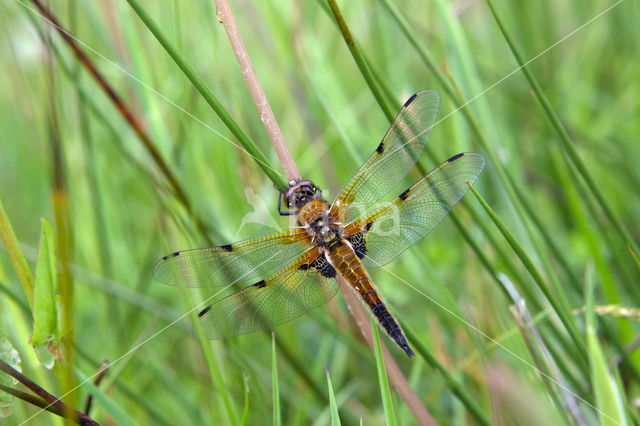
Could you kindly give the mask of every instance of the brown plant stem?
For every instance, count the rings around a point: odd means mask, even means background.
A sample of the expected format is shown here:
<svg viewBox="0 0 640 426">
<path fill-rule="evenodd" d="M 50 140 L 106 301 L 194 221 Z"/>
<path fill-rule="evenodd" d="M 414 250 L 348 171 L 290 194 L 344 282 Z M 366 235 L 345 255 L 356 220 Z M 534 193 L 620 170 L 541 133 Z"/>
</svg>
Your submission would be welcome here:
<svg viewBox="0 0 640 426">
<path fill-rule="evenodd" d="M 224 27 L 229 39 L 232 49 L 241 68 L 243 76 L 246 82 L 261 119 L 270 138 L 272 145 L 287 176 L 288 180 L 299 179 L 300 177 L 297 167 L 291 156 L 279 126 L 276 120 L 266 96 L 263 90 L 244 44 L 234 17 L 227 0 L 215 0 L 217 14 L 219 21 Z"/>
<path fill-rule="evenodd" d="M 0 384 L 0 390 L 5 392 L 21 400 L 31 404 L 42 409 L 50 412 L 59 416 L 64 417 L 64 412 L 52 405 L 47 403 L 41 399 L 29 393 Z"/>
<path fill-rule="evenodd" d="M 254 69 L 251 63 L 227 0 L 215 0 L 219 20 L 224 26 L 237 59 L 240 64 L 244 77 L 248 85 L 257 108 L 265 125 L 282 166 L 285 170 L 289 179 L 300 177 L 295 164 L 280 131 L 267 100 L 262 90 Z M 388 375 L 394 386 L 421 425 L 433 425 L 437 424 L 415 393 L 385 345 L 381 343 Z M 372 333 L 369 324 L 369 318 L 357 297 L 344 281 L 340 277 L 338 281 L 349 310 L 362 334 L 373 349 Z"/>
<path fill-rule="evenodd" d="M 416 394 L 410 386 L 406 378 L 395 361 L 385 344 L 381 341 L 380 343 L 388 376 L 398 393 L 405 402 L 420 425 L 437 425 L 437 423 L 424 406 Z M 337 278 L 340 288 L 350 312 L 369 347 L 373 349 L 373 341 L 372 330 L 370 326 L 370 317 L 365 311 L 358 297 L 341 276 Z"/>
<path fill-rule="evenodd" d="M 94 378 L 94 385 L 97 387 L 101 382 L 105 376 L 108 369 L 110 365 L 108 361 L 103 361 L 100 366 L 100 370 Z M 87 398 L 84 412 L 88 415 L 92 407 L 93 399 L 93 393 L 90 393 Z"/>
<path fill-rule="evenodd" d="M 114 104 L 121 115 L 134 131 L 153 161 L 167 179 L 176 196 L 180 202 L 190 214 L 194 215 L 196 224 L 203 235 L 208 236 L 206 227 L 199 217 L 195 216 L 192 205 L 171 169 L 155 146 L 142 123 L 127 105 L 119 94 L 113 88 L 69 32 L 60 23 L 54 14 L 39 0 L 31 0 L 42 15 L 57 31 L 71 49 L 76 57 Z"/>
<path fill-rule="evenodd" d="M 4 372 L 17 380 L 37 395 L 41 400 L 29 394 L 4 386 L 1 389 L 25 401 L 58 415 L 62 416 L 71 411 L 73 420 L 82 425 L 100 425 L 96 421 L 92 419 L 85 414 L 76 410 L 69 410 L 65 404 L 20 372 L 4 361 L 0 359 L 0 369 Z"/>
</svg>

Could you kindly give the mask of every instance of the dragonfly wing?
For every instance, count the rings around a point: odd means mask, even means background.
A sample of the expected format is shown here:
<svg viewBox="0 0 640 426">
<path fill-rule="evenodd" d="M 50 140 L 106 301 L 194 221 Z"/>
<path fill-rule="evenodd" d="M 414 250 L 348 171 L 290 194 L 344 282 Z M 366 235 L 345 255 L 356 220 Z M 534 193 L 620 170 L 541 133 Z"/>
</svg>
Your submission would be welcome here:
<svg viewBox="0 0 640 426">
<path fill-rule="evenodd" d="M 270 329 L 296 318 L 325 303 L 335 295 L 338 289 L 335 279 L 336 272 L 323 255 L 314 250 L 310 250 L 297 260 L 281 271 L 263 280 L 257 282 L 205 308 L 199 314 L 203 327 L 208 338 L 214 340 Z"/>
<path fill-rule="evenodd" d="M 154 265 L 153 275 L 155 279 L 163 283 L 176 286 L 193 287 L 222 286 L 235 284 L 243 286 L 267 277 L 286 265 L 311 247 L 306 231 L 301 228 L 287 228 L 233 244 L 175 252 L 165 256 Z"/>
<path fill-rule="evenodd" d="M 476 153 L 463 153 L 455 156 L 441 164 L 394 199 L 371 214 L 355 221 L 346 227 L 345 234 L 360 257 L 364 257 L 363 262 L 367 267 L 374 268 L 387 264 L 434 229 L 468 190 L 467 181 L 473 183 L 484 168 L 485 161 L 481 155 Z"/>
<path fill-rule="evenodd" d="M 360 216 L 374 203 L 379 200 L 397 185 L 414 166 L 422 151 L 431 133 L 431 129 L 437 117 L 440 99 L 438 93 L 432 90 L 423 90 L 410 97 L 396 117 L 382 140 L 374 152 L 352 178 L 350 182 L 337 197 L 332 206 L 332 216 L 346 223 Z"/>
</svg>

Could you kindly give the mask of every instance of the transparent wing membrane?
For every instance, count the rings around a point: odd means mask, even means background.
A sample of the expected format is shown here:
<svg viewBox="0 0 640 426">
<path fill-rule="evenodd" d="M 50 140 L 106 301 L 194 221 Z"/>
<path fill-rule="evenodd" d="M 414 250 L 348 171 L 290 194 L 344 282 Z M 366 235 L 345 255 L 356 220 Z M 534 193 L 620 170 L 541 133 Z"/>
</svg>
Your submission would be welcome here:
<svg viewBox="0 0 640 426">
<path fill-rule="evenodd" d="M 360 216 L 372 205 L 400 183 L 414 166 L 430 136 L 432 127 L 436 119 L 439 107 L 440 98 L 437 92 L 430 90 L 426 90 L 417 93 L 408 100 L 394 120 L 381 142 L 374 152 L 352 178 L 350 182 L 337 197 L 332 206 L 331 210 L 334 217 L 340 218 L 345 224 Z"/>
<path fill-rule="evenodd" d="M 311 247 L 305 230 L 300 228 L 284 229 L 255 238 L 228 245 L 180 251 L 165 256 L 156 263 L 153 272 L 154 278 L 163 283 L 176 286 L 191 287 L 226 286 L 231 284 L 246 285 L 267 277 L 289 264 L 291 260 L 296 258 Z"/>
<path fill-rule="evenodd" d="M 345 235 L 361 234 L 364 244 L 361 249 L 366 253 L 363 259 L 365 266 L 372 268 L 383 266 L 394 259 L 433 230 L 468 190 L 467 181 L 474 183 L 484 167 L 485 161 L 479 153 L 465 153 L 456 155 L 440 165 L 415 183 L 393 200 L 366 217 L 359 219 L 347 226 Z"/>
<path fill-rule="evenodd" d="M 334 278 L 323 277 L 318 269 L 309 266 L 319 257 L 315 250 L 306 254 L 283 270 L 264 280 L 260 281 L 233 294 L 206 308 L 200 314 L 201 322 L 208 339 L 220 339 L 274 328 L 279 325 L 294 319 L 324 304 L 336 294 L 338 287 Z"/>
</svg>

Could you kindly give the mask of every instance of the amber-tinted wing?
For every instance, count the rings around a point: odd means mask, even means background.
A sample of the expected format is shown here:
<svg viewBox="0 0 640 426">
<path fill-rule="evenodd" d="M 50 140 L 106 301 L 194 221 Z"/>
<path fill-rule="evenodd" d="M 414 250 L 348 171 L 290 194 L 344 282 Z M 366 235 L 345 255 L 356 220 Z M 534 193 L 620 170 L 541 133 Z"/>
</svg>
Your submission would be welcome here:
<svg viewBox="0 0 640 426">
<path fill-rule="evenodd" d="M 404 105 L 373 154 L 366 161 L 334 201 L 331 210 L 333 217 L 342 222 L 347 223 L 360 216 L 372 205 L 400 183 L 400 182 L 414 166 L 422 151 L 429 137 L 438 112 L 440 99 L 437 92 L 430 90 L 423 90 L 410 97 Z"/>
<path fill-rule="evenodd" d="M 485 161 L 481 155 L 476 153 L 463 153 L 455 156 L 443 163 L 415 183 L 393 200 L 366 217 L 360 218 L 347 226 L 345 232 L 357 253 L 363 260 L 365 266 L 373 268 L 387 264 L 425 236 L 441 221 L 468 190 L 467 181 L 474 183 L 484 167 Z"/>
<path fill-rule="evenodd" d="M 305 230 L 301 228 L 287 228 L 233 244 L 175 252 L 165 256 L 156 263 L 153 272 L 154 278 L 163 283 L 171 285 L 189 287 L 224 286 L 234 284 L 243 286 L 267 277 L 284 267 L 311 247 Z"/>
<path fill-rule="evenodd" d="M 265 279 L 257 282 L 205 308 L 199 314 L 206 336 L 210 339 L 220 339 L 270 329 L 296 318 L 328 301 L 336 294 L 338 288 L 335 278 L 335 271 L 322 255 L 313 249 L 302 256 L 284 269 Z"/>
</svg>

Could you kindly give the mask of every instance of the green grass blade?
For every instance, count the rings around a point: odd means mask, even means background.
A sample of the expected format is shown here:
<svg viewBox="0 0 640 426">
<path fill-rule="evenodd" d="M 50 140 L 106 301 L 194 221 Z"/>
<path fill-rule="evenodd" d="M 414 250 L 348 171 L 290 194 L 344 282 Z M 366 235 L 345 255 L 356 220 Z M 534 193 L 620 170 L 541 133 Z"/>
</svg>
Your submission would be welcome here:
<svg viewBox="0 0 640 426">
<path fill-rule="evenodd" d="M 520 243 L 515 238 L 495 212 L 478 192 L 473 185 L 469 184 L 471 190 L 487 213 L 508 242 L 534 280 L 538 287 L 545 296 L 562 322 L 581 354 L 586 357 L 586 352 L 583 341 L 578 334 L 577 328 L 572 319 L 566 307 L 561 304 L 556 295 L 552 294 L 546 284 L 541 274 Z"/>
<path fill-rule="evenodd" d="M 341 424 L 338 409 L 334 392 L 328 368 L 325 365 L 325 373 L 327 380 L 329 399 L 331 418 L 331 426 L 340 426 Z"/>
<path fill-rule="evenodd" d="M 75 370 L 77 379 L 81 382 L 83 387 L 86 387 L 93 396 L 100 407 L 107 413 L 110 418 L 112 418 L 115 424 L 129 426 L 129 425 L 134 426 L 138 424 L 127 412 L 124 408 L 119 405 L 114 399 L 104 393 L 102 389 L 94 384 L 91 379 L 87 377 L 78 369 Z"/>
<path fill-rule="evenodd" d="M 271 371 L 272 373 L 272 387 L 273 409 L 273 424 L 276 426 L 280 426 L 282 422 L 280 402 L 279 379 L 277 365 L 276 349 L 275 340 L 275 335 L 276 334 L 272 333 L 272 367 Z"/>
<path fill-rule="evenodd" d="M 479 424 L 490 426 L 492 421 L 485 415 L 472 397 L 468 395 L 460 381 L 455 378 L 451 374 L 425 346 L 411 327 L 405 322 L 401 322 L 402 327 L 406 334 L 411 344 L 419 355 L 433 368 L 437 370 L 444 378 L 448 386 L 451 390 L 460 400 Z"/>
<path fill-rule="evenodd" d="M 635 241 L 626 228 L 616 212 L 609 204 L 586 166 L 578 154 L 573 142 L 562 122 L 544 93 L 537 80 L 529 68 L 521 53 L 504 25 L 496 10 L 492 0 L 486 0 L 492 14 L 513 55 L 521 68 L 533 91 L 554 129 L 562 146 L 572 163 L 574 165 L 612 224 L 623 240 L 627 243 L 633 246 L 637 253 L 638 247 Z M 617 2 L 613 7 L 621 2 Z"/>
<path fill-rule="evenodd" d="M 59 334 L 56 331 L 58 314 L 56 299 L 57 277 L 57 266 L 55 254 L 53 231 L 50 223 L 45 218 L 41 218 L 41 236 L 35 276 L 35 296 L 33 312 L 33 334 L 31 340 L 32 345 L 38 347 L 45 344 Z"/>
<path fill-rule="evenodd" d="M 389 426 L 394 426 L 397 424 L 393 400 L 390 388 L 385 365 L 381 347 L 377 323 L 373 320 L 371 320 L 372 326 L 375 352 L 376 364 L 379 386 L 382 399 L 386 425 Z"/>
<path fill-rule="evenodd" d="M 586 296 L 586 322 L 587 340 L 591 369 L 591 379 L 595 394 L 596 400 L 596 406 L 601 424 L 606 426 L 613 425 L 625 425 L 629 424 L 626 416 L 624 405 L 625 398 L 623 389 L 618 384 L 610 372 L 608 364 L 603 350 L 598 339 L 596 328 L 596 321 L 594 307 L 594 296 L 595 280 L 593 267 L 589 265 L 586 275 L 586 283 L 587 287 Z"/>
<path fill-rule="evenodd" d="M 329 6 L 338 27 L 350 52 L 360 71 L 376 100 L 387 118 L 390 122 L 395 118 L 395 113 L 387 101 L 383 90 L 378 85 L 375 78 L 368 65 L 360 49 L 356 43 L 338 5 L 335 0 L 326 0 Z"/>
<path fill-rule="evenodd" d="M 19 280 L 24 292 L 28 303 L 32 308 L 34 303 L 34 289 L 33 278 L 25 257 L 16 237 L 15 233 L 4 208 L 2 201 L 0 199 L 0 239 L 8 252 L 9 258 Z"/>
<path fill-rule="evenodd" d="M 158 25 L 146 12 L 136 0 L 127 0 L 129 4 L 145 25 L 158 41 L 213 110 L 219 117 L 238 140 L 244 148 L 265 174 L 274 184 L 278 189 L 283 190 L 286 188 L 287 184 L 281 175 L 271 166 L 263 153 L 238 124 L 237 124 L 208 87 L 203 80 L 164 34 Z"/>
<path fill-rule="evenodd" d="M 194 329 L 207 364 L 208 369 L 212 382 L 220 395 L 222 400 L 223 407 L 227 415 L 228 420 L 231 425 L 237 425 L 238 421 L 229 387 L 225 383 L 221 369 L 221 364 L 218 360 L 211 346 L 211 342 L 206 337 L 199 318 L 196 311 L 192 309 L 191 316 Z M 191 306 L 196 303 L 191 302 Z"/>
</svg>

